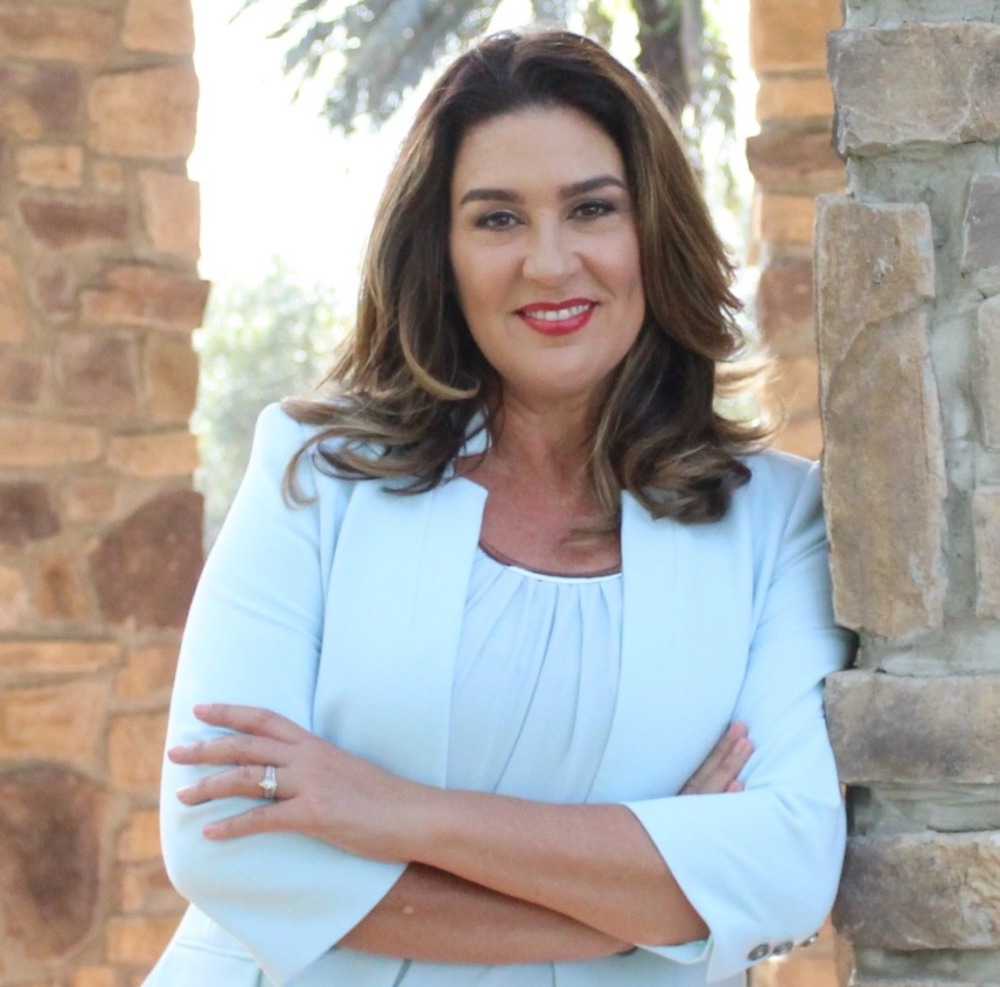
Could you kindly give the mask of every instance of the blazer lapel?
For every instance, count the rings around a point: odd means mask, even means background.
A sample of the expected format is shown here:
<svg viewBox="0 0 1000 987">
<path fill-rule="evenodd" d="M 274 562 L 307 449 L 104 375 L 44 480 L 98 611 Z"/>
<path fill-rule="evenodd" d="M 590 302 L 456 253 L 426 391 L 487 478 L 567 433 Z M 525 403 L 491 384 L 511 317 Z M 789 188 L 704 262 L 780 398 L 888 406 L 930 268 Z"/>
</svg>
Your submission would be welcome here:
<svg viewBox="0 0 1000 987">
<path fill-rule="evenodd" d="M 469 579 L 487 492 L 469 481 L 452 481 L 420 495 L 393 495 L 373 481 L 357 484 L 341 526 L 331 574 L 322 657 L 317 688 L 315 729 L 341 746 L 414 780 L 441 786 L 445 781 L 453 670 Z"/>
<path fill-rule="evenodd" d="M 748 597 L 734 591 L 735 565 L 732 540 L 722 532 L 725 522 L 707 525 L 685 525 L 669 520 L 656 520 L 627 492 L 622 499 L 622 547 L 624 582 L 623 633 L 618 696 L 609 739 L 589 797 L 590 802 L 646 799 L 676 794 L 711 749 L 727 725 L 742 679 L 747 651 L 731 640 L 741 623 L 733 605 Z"/>
</svg>

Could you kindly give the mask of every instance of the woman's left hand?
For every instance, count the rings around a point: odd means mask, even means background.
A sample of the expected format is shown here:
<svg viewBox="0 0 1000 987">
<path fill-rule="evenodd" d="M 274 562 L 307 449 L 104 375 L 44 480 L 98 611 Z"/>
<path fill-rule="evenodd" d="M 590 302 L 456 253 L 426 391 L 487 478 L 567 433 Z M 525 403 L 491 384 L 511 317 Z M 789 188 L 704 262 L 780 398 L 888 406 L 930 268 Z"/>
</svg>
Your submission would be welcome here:
<svg viewBox="0 0 1000 987">
<path fill-rule="evenodd" d="M 233 731 L 229 734 L 170 749 L 167 756 L 176 764 L 228 766 L 223 770 L 178 791 L 179 801 L 191 806 L 229 797 L 264 798 L 263 782 L 267 765 L 275 767 L 276 790 L 269 802 L 204 827 L 205 837 L 221 840 L 265 832 L 292 831 L 319 838 L 361 856 L 386 861 L 406 862 L 401 850 L 405 829 L 402 820 L 404 806 L 427 791 L 425 787 L 383 770 L 365 760 L 341 750 L 283 716 L 261 708 L 221 704 L 195 706 L 195 714 L 203 723 Z"/>
</svg>

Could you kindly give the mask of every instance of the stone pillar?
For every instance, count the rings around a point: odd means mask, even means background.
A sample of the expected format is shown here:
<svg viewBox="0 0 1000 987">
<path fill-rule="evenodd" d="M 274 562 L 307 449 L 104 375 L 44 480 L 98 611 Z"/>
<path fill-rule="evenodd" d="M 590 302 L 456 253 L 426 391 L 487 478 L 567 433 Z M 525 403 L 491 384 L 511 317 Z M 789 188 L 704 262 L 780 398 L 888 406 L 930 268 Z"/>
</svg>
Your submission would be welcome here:
<svg viewBox="0 0 1000 987">
<path fill-rule="evenodd" d="M 966 987 L 1000 982 L 1000 429 L 1000 1 L 984 0 L 935 4 L 905 0 L 847 0 L 845 27 L 830 37 L 830 68 L 837 104 L 836 146 L 847 161 L 849 195 L 820 198 L 817 231 L 817 299 L 825 455 L 825 485 L 837 614 L 860 634 L 859 668 L 833 676 L 827 690 L 828 715 L 842 779 L 850 786 L 851 839 L 834 921 L 855 946 L 857 987 Z"/>
<path fill-rule="evenodd" d="M 184 169 L 194 138 L 197 95 L 190 0 L 0 0 L 0 955 L 0 986 L 129 987 L 138 982 L 174 925 L 180 904 L 161 870 L 155 806 L 165 713 L 181 625 L 201 561 L 200 499 L 190 488 L 197 450 L 187 425 L 196 390 L 197 364 L 189 334 L 201 319 L 208 286 L 197 278 L 198 196 Z"/>
<path fill-rule="evenodd" d="M 757 323 L 768 348 L 778 357 L 778 372 L 772 398 L 784 410 L 785 426 L 777 444 L 789 451 L 816 458 L 822 449 L 818 410 L 818 379 L 814 330 L 812 243 L 816 194 L 843 189 L 845 167 L 830 145 L 833 97 L 826 72 L 825 35 L 841 23 L 840 0 L 750 0 L 750 61 L 761 82 L 756 109 L 761 132 L 748 140 L 748 161 L 756 182 L 752 238 L 762 269 L 757 298 Z"/>
</svg>

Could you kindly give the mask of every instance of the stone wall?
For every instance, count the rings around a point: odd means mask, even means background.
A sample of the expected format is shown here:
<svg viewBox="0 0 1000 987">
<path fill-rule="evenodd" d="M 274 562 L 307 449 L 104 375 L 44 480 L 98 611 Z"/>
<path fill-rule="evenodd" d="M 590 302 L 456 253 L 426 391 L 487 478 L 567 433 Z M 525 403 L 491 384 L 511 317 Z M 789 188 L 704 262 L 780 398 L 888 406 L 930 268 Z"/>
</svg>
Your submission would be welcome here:
<svg viewBox="0 0 1000 987">
<path fill-rule="evenodd" d="M 189 484 L 197 453 L 187 426 L 198 378 L 189 332 L 200 323 L 208 287 L 197 278 L 198 193 L 184 171 L 194 138 L 197 95 L 190 0 L 0 0 L 0 985 L 27 987 L 129 987 L 140 979 L 175 922 L 180 902 L 166 881 L 159 858 L 156 805 L 165 710 L 181 624 L 201 559 L 200 500 Z"/>
<path fill-rule="evenodd" d="M 748 161 L 756 182 L 752 237 L 761 270 L 755 318 L 765 341 L 778 359 L 779 370 L 772 397 L 784 410 L 785 424 L 778 444 L 789 451 L 817 459 L 822 449 L 818 407 L 818 377 L 814 328 L 812 245 L 816 194 L 843 190 L 845 170 L 830 141 L 834 101 L 826 70 L 826 35 L 842 23 L 840 0 L 794 0 L 794 14 L 789 0 L 750 0 L 750 61 L 760 83 L 756 110 L 761 132 L 748 140 Z"/>
<path fill-rule="evenodd" d="M 844 165 L 832 145 L 833 95 L 826 67 L 826 35 L 843 23 L 840 0 L 808 0 L 796 3 L 792 17 L 788 0 L 749 0 L 750 60 L 759 82 L 756 114 L 761 132 L 748 140 L 748 161 L 756 181 L 752 220 L 753 257 L 762 267 L 755 315 L 763 338 L 777 359 L 778 372 L 769 399 L 782 410 L 784 422 L 776 444 L 787 451 L 814 458 L 821 456 L 823 445 L 819 412 L 819 385 L 814 312 L 813 239 L 816 195 L 844 189 Z M 751 987 L 834 987 L 847 982 L 851 966 L 850 949 L 827 922 L 814 945 L 752 968 Z"/>
<path fill-rule="evenodd" d="M 830 67 L 837 103 L 836 143 L 847 162 L 849 195 L 820 198 L 817 233 L 817 294 L 825 455 L 825 488 L 838 616 L 861 634 L 859 668 L 833 677 L 828 687 L 828 713 L 842 779 L 851 786 L 851 840 L 835 920 L 855 945 L 857 987 L 963 987 L 1000 983 L 1000 407 L 1000 2 L 996 0 L 847 0 L 845 27 L 830 40 Z"/>
</svg>

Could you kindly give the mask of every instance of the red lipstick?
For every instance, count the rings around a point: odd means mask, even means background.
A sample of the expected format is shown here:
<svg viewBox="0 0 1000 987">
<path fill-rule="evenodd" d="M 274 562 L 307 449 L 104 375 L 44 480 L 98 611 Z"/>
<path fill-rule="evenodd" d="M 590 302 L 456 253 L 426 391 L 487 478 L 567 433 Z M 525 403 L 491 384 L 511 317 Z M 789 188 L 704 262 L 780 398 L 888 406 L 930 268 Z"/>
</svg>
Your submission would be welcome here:
<svg viewBox="0 0 1000 987">
<path fill-rule="evenodd" d="M 588 299 L 571 299 L 554 303 L 544 302 L 530 303 L 515 312 L 532 330 L 548 336 L 559 336 L 571 334 L 583 328 L 589 321 L 598 304 Z"/>
</svg>

